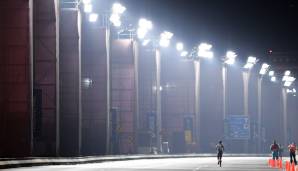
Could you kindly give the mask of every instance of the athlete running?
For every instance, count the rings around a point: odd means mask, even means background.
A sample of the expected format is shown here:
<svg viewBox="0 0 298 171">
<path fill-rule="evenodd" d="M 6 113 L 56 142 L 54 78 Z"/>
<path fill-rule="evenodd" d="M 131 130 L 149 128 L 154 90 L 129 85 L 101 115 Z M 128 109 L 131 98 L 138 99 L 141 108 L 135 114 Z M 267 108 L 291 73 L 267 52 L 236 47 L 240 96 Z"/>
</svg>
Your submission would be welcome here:
<svg viewBox="0 0 298 171">
<path fill-rule="evenodd" d="M 221 168 L 222 162 L 222 158 L 224 150 L 224 144 L 223 146 L 222 141 L 218 141 L 220 142 L 216 145 L 217 153 L 218 164 Z"/>
</svg>

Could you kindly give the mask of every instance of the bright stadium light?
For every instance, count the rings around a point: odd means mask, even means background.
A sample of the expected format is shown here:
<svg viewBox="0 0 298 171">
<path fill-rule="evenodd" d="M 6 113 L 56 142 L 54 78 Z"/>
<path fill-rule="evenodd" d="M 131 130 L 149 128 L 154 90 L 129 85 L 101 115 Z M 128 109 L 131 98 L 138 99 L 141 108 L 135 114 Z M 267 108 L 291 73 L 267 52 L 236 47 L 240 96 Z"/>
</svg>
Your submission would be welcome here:
<svg viewBox="0 0 298 171">
<path fill-rule="evenodd" d="M 296 79 L 295 77 L 290 76 L 291 73 L 288 69 L 287 72 L 286 70 L 282 79 L 283 82 L 284 80 L 284 86 L 286 87 L 290 87 L 292 84 Z"/>
<path fill-rule="evenodd" d="M 276 77 L 274 76 L 272 76 L 270 80 L 272 81 L 270 82 L 276 82 Z"/>
<path fill-rule="evenodd" d="M 91 2 L 91 0 L 82 0 L 82 1 L 84 5 L 92 3 Z"/>
<path fill-rule="evenodd" d="M 114 3 L 112 7 L 112 12 L 115 14 L 123 14 L 126 9 L 126 7 L 125 7 L 119 3 Z"/>
<path fill-rule="evenodd" d="M 92 4 L 85 4 L 84 7 L 84 12 L 87 13 L 91 13 L 92 11 Z"/>
<path fill-rule="evenodd" d="M 269 71 L 268 75 L 271 77 L 275 76 L 274 75 L 274 71 L 270 70 L 272 71 Z"/>
<path fill-rule="evenodd" d="M 244 67 L 246 69 L 251 69 L 256 63 L 257 62 L 257 58 L 252 56 L 249 56 L 247 60 L 247 62 Z"/>
<path fill-rule="evenodd" d="M 89 21 L 92 22 L 96 22 L 98 17 L 98 14 L 95 13 L 91 13 L 89 16 Z"/>
<path fill-rule="evenodd" d="M 179 42 L 176 44 L 176 47 L 177 51 L 182 51 L 184 47 L 183 43 Z"/>
<path fill-rule="evenodd" d="M 263 63 L 260 71 L 259 74 L 264 75 L 266 74 L 268 70 L 270 65 L 266 64 L 268 63 Z"/>
<path fill-rule="evenodd" d="M 147 39 L 143 41 L 142 44 L 144 46 L 148 45 L 150 41 L 151 40 Z"/>
<path fill-rule="evenodd" d="M 231 51 L 227 51 L 226 56 L 224 62 L 225 63 L 229 65 L 233 65 L 235 63 L 235 59 L 237 56 L 237 55 L 235 52 Z"/>
<path fill-rule="evenodd" d="M 205 43 L 201 43 L 198 47 L 198 56 L 202 58 L 213 58 L 213 52 L 211 51 L 212 45 Z"/>
<path fill-rule="evenodd" d="M 186 51 L 182 51 L 180 54 L 181 57 L 186 57 L 188 54 L 188 52 Z"/>
<path fill-rule="evenodd" d="M 138 23 L 140 28 L 145 28 L 146 30 L 150 30 L 154 27 L 153 26 L 152 22 L 146 19 L 142 18 L 138 21 L 140 22 Z"/>
<path fill-rule="evenodd" d="M 168 47 L 170 43 L 170 39 L 172 38 L 173 34 L 173 33 L 166 31 L 165 30 L 162 34 L 161 32 L 159 44 L 161 47 Z"/>
<path fill-rule="evenodd" d="M 139 24 L 139 28 L 137 30 L 137 35 L 139 39 L 144 39 L 147 34 L 149 30 L 151 30 L 153 26 L 152 22 L 146 19 L 142 18 L 139 21 L 138 26 Z"/>
<path fill-rule="evenodd" d="M 284 75 L 287 76 L 288 76 L 292 73 L 288 70 L 286 71 L 285 71 Z"/>
</svg>

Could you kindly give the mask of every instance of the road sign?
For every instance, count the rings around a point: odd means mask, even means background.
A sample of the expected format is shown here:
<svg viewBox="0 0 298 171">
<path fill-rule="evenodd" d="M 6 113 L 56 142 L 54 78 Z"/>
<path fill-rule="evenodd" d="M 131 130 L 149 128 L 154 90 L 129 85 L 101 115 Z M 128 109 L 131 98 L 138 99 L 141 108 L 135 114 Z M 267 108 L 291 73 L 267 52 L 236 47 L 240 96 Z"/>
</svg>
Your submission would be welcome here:
<svg viewBox="0 0 298 171">
<path fill-rule="evenodd" d="M 225 138 L 227 139 L 242 140 L 246 140 L 250 139 L 250 126 L 249 117 L 244 115 L 227 115 L 227 116 L 225 120 L 225 128 L 224 130 L 225 134 Z"/>
</svg>

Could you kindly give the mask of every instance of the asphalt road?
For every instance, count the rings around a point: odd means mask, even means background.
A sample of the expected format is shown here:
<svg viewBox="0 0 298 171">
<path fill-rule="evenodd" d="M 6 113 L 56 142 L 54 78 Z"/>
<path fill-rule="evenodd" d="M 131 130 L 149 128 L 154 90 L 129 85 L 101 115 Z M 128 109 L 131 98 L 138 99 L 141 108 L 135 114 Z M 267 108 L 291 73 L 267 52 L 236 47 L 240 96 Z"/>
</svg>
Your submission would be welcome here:
<svg viewBox="0 0 298 171">
<path fill-rule="evenodd" d="M 124 161 L 110 162 L 91 164 L 70 165 L 48 166 L 42 166 L 10 169 L 6 170 L 13 171 L 11 170 L 20 171 L 22 170 L 27 171 L 40 171 L 38 170 L 47 171 L 109 171 L 218 171 L 216 170 L 225 171 L 265 171 L 267 170 L 274 171 L 279 169 L 272 169 L 267 166 L 267 162 L 268 158 L 262 157 L 224 157 L 222 167 L 218 167 L 216 158 L 212 157 L 201 157 L 199 158 L 182 158 L 160 159 L 152 159 L 134 160 Z"/>
</svg>

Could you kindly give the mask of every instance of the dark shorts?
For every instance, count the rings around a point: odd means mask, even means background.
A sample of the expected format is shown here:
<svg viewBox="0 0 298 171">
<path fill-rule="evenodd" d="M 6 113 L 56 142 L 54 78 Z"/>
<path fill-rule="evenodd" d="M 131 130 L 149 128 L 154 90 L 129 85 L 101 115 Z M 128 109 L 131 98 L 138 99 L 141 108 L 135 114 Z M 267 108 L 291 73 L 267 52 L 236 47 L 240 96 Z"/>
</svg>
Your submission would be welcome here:
<svg viewBox="0 0 298 171">
<path fill-rule="evenodd" d="M 217 154 L 217 158 L 222 158 L 223 154 L 223 152 L 219 151 Z"/>
</svg>

